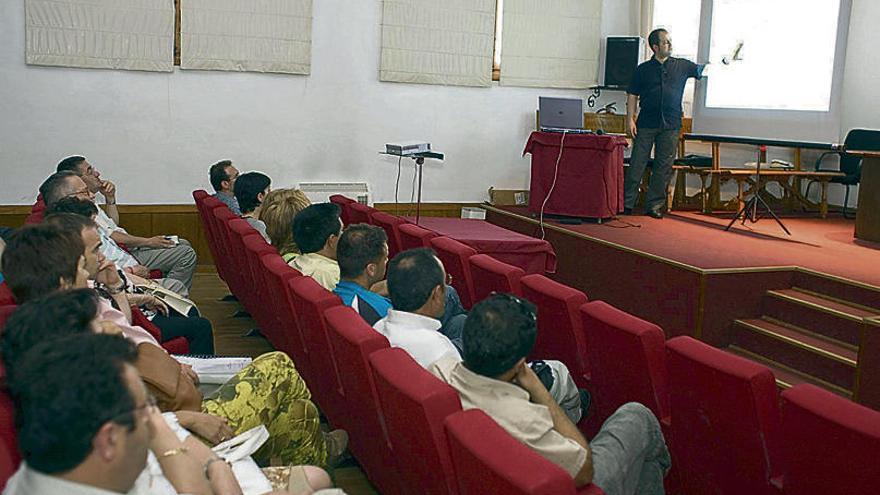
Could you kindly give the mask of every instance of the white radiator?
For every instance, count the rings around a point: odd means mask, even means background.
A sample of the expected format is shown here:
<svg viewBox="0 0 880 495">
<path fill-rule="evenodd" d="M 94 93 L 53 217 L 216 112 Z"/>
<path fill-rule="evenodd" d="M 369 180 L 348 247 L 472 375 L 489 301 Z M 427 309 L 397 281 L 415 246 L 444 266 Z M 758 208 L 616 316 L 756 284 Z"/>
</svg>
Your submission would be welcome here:
<svg viewBox="0 0 880 495">
<path fill-rule="evenodd" d="M 350 198 L 355 199 L 360 203 L 366 205 L 371 205 L 369 188 L 367 182 L 301 182 L 298 186 L 313 203 L 327 202 L 330 196 L 336 194 L 340 194 Z"/>
</svg>

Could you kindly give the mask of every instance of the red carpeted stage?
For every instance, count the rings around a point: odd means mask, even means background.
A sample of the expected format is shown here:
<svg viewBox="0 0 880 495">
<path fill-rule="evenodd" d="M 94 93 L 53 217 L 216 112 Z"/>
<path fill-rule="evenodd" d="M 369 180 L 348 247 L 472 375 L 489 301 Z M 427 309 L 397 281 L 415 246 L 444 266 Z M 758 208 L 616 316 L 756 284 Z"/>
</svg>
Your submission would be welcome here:
<svg viewBox="0 0 880 495">
<path fill-rule="evenodd" d="M 743 226 L 738 222 L 730 232 L 723 231 L 731 216 L 704 215 L 692 212 L 673 212 L 661 221 L 644 216 L 627 216 L 602 224 L 564 225 L 545 217 L 545 238 L 555 247 L 559 269 L 550 277 L 585 292 L 590 299 L 600 299 L 663 327 L 669 337 L 686 334 L 769 365 L 784 383 L 810 381 L 850 397 L 857 389 L 860 374 L 863 392 L 878 373 L 866 378 L 860 369 L 876 356 L 859 356 L 867 351 L 863 341 L 871 324 L 866 318 L 880 317 L 880 244 L 853 239 L 854 221 L 840 218 L 787 218 L 783 219 L 793 236 L 789 237 L 770 219 Z M 487 207 L 487 221 L 526 234 L 540 237 L 540 226 L 523 207 Z M 876 404 L 880 406 L 880 383 L 877 391 Z"/>
</svg>

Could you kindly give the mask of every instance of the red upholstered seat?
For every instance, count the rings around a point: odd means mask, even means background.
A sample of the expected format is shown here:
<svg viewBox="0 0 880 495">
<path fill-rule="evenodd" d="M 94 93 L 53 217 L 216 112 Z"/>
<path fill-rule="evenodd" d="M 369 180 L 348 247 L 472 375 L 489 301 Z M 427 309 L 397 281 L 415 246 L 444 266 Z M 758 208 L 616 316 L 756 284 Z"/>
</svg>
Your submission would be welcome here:
<svg viewBox="0 0 880 495">
<path fill-rule="evenodd" d="M 477 253 L 474 249 L 460 242 L 445 236 L 439 236 L 429 238 L 430 247 L 434 249 L 438 257 L 443 264 L 447 274 L 452 276 L 452 285 L 458 293 L 463 306 L 468 309 L 474 305 L 474 291 L 468 259 Z"/>
<path fill-rule="evenodd" d="M 14 304 L 4 304 L 0 306 L 0 333 L 1 335 L 6 323 L 11 315 L 18 307 Z"/>
<path fill-rule="evenodd" d="M 512 437 L 481 409 L 472 409 L 452 414 L 445 419 L 445 428 L 460 495 L 504 494 L 509 495 L 563 495 L 568 494 L 599 495 L 605 493 L 595 485 L 589 485 L 578 491 L 575 487 L 572 477 L 563 469 Z"/>
<path fill-rule="evenodd" d="M 410 223 L 403 223 L 398 226 L 398 231 L 400 238 L 402 250 L 426 247 L 430 247 L 429 240 L 439 235 L 435 232 Z"/>
<path fill-rule="evenodd" d="M 492 292 L 513 294 L 520 297 L 522 296 L 520 280 L 525 274 L 523 269 L 500 261 L 489 255 L 483 254 L 476 254 L 468 259 L 472 279 L 475 303 L 487 298 Z"/>
<path fill-rule="evenodd" d="M 601 301 L 593 301 L 581 306 L 580 311 L 591 367 L 591 379 L 595 410 L 599 423 L 603 422 L 619 407 L 628 402 L 638 402 L 648 407 L 661 422 L 669 423 L 669 399 L 668 395 L 665 341 L 664 331 L 656 325 L 640 319 Z"/>
<path fill-rule="evenodd" d="M 262 303 L 255 290 L 255 282 L 248 258 L 247 250 L 244 245 L 244 239 L 248 236 L 260 236 L 260 234 L 244 220 L 240 218 L 235 218 L 228 221 L 230 243 L 233 265 L 238 275 L 240 285 L 233 292 L 249 313 L 254 313 L 254 308 Z"/>
<path fill-rule="evenodd" d="M 670 398 L 673 439 L 673 462 L 680 469 L 683 494 L 753 494 L 758 495 L 779 493 L 774 484 L 782 473 L 780 459 L 780 421 L 777 388 L 772 372 L 766 367 L 720 350 L 687 336 L 667 340 Z M 812 437 L 817 441 L 825 441 L 820 437 Z"/>
<path fill-rule="evenodd" d="M 162 340 L 161 330 L 154 324 L 142 313 L 140 309 L 136 307 L 131 307 L 132 317 L 132 324 L 143 328 L 149 332 L 161 345 L 168 353 L 173 354 L 184 355 L 189 354 L 189 344 L 185 337 L 176 337 L 164 342 Z"/>
<path fill-rule="evenodd" d="M 214 226 L 218 244 L 218 251 L 219 257 L 215 259 L 215 263 L 219 265 L 223 265 L 222 271 L 225 275 L 224 280 L 233 294 L 237 295 L 241 285 L 241 275 L 234 260 L 235 256 L 231 243 L 231 232 L 227 223 L 237 218 L 228 208 L 215 208 L 211 211 L 214 217 Z"/>
<path fill-rule="evenodd" d="M 14 305 L 16 301 L 14 295 L 11 290 L 5 281 L 0 282 L 0 305 Z"/>
<path fill-rule="evenodd" d="M 324 312 L 327 325 L 327 335 L 338 369 L 340 381 L 345 394 L 350 435 L 349 448 L 381 493 L 401 493 L 397 480 L 396 462 L 385 432 L 385 424 L 376 395 L 369 357 L 375 351 L 389 348 L 388 340 L 369 326 L 354 309 L 347 306 L 333 306 Z"/>
<path fill-rule="evenodd" d="M 387 432 L 397 463 L 397 474 L 404 493 L 433 495 L 457 493 L 457 483 L 455 479 L 444 430 L 443 422 L 448 415 L 461 410 L 460 400 L 456 391 L 416 363 L 407 352 L 398 347 L 374 351 L 369 358 L 380 406 L 386 422 Z"/>
<path fill-rule="evenodd" d="M 37 198 L 32 208 L 31 212 L 24 221 L 25 226 L 26 225 L 43 223 L 42 222 L 46 213 L 46 207 L 45 203 L 40 195 L 38 194 Z"/>
<path fill-rule="evenodd" d="M 271 254 L 280 257 L 274 247 L 267 243 L 261 235 L 246 235 L 242 238 L 245 249 L 245 260 L 249 270 L 252 283 L 250 290 L 257 300 L 253 307 L 248 307 L 249 311 L 257 322 L 260 328 L 270 332 L 277 331 L 277 317 L 274 306 L 266 303 L 272 300 L 267 290 L 267 275 L 260 260 L 263 255 Z"/>
<path fill-rule="evenodd" d="M 530 355 L 531 359 L 553 359 L 561 361 L 568 367 L 572 377 L 579 387 L 587 387 L 590 380 L 590 368 L 579 308 L 587 302 L 587 297 L 580 291 L 559 283 L 539 274 L 524 275 L 520 280 L 523 297 L 537 306 L 538 333 L 536 343 Z"/>
<path fill-rule="evenodd" d="M 338 375 L 337 367 L 326 334 L 326 324 L 323 315 L 328 308 L 343 304 L 338 296 L 326 290 L 310 277 L 302 276 L 290 280 L 289 284 L 300 330 L 304 341 L 304 347 L 308 356 L 307 361 L 310 368 L 307 378 L 312 380 L 309 387 L 320 408 L 335 427 L 349 429 L 347 425 L 349 418 L 345 412 L 347 408 Z"/>
<path fill-rule="evenodd" d="M 14 473 L 21 461 L 21 456 L 18 449 L 17 442 L 17 437 L 14 422 L 14 405 L 11 398 L 5 389 L 0 389 L 0 490 L 4 487 L 9 477 Z"/>
<path fill-rule="evenodd" d="M 782 393 L 782 428 L 784 475 L 784 494 L 796 495 L 831 494 L 864 495 L 880 493 L 880 470 L 877 463 L 880 458 L 880 412 L 865 407 L 820 388 L 805 384 L 796 386 Z"/>
<path fill-rule="evenodd" d="M 371 223 L 371 218 L 372 213 L 378 211 L 367 205 L 362 204 L 358 202 L 348 203 L 349 211 L 349 218 L 350 224 L 358 224 L 362 223 L 367 224 Z"/>
<path fill-rule="evenodd" d="M 221 206 L 225 206 L 221 201 L 208 195 L 207 191 L 201 190 L 196 190 L 192 193 L 198 210 L 203 230 L 203 234 L 210 251 L 213 260 L 219 276 L 224 279 L 225 274 L 222 270 L 221 264 L 217 261 L 221 256 L 218 250 L 218 244 L 217 235 L 215 231 L 215 219 L 213 213 L 213 209 Z"/>
<path fill-rule="evenodd" d="M 401 251 L 401 244 L 398 230 L 398 226 L 405 221 L 396 216 L 376 210 L 371 215 L 371 223 L 384 229 L 388 238 L 389 258 L 392 258 Z"/>
<path fill-rule="evenodd" d="M 263 334 L 277 350 L 283 351 L 293 358 L 295 363 L 298 359 L 301 347 L 301 338 L 292 301 L 290 298 L 288 281 L 302 275 L 299 271 L 291 267 L 278 255 L 274 253 L 262 255 L 260 261 L 266 275 L 266 291 L 268 295 L 272 313 L 277 321 L 275 328 L 270 331 L 263 330 Z"/>
<path fill-rule="evenodd" d="M 343 195 L 336 194 L 329 197 L 329 201 L 336 204 L 340 206 L 340 215 L 344 224 L 348 226 L 351 222 L 351 210 L 350 205 L 357 202 L 356 200 L 349 198 Z"/>
</svg>

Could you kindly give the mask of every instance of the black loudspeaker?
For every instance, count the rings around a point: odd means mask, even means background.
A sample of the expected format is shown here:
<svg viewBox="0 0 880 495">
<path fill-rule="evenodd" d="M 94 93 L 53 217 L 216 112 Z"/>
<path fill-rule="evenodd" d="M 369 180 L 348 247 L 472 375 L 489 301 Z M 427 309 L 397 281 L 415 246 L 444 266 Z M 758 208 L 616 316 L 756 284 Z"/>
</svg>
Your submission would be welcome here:
<svg viewBox="0 0 880 495">
<path fill-rule="evenodd" d="M 604 86 L 611 88 L 626 89 L 629 85 L 633 74 L 641 59 L 644 48 L 644 41 L 639 37 L 630 37 L 608 36 L 606 40 L 604 82 Z"/>
</svg>

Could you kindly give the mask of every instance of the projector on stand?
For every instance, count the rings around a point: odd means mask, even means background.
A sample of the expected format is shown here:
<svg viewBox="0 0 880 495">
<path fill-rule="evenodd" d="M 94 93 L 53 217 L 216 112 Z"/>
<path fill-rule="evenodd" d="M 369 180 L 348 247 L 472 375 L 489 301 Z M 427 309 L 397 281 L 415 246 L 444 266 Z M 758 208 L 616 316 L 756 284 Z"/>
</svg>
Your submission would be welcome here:
<svg viewBox="0 0 880 495">
<path fill-rule="evenodd" d="M 430 143 L 418 142 L 406 142 L 398 144 L 386 144 L 386 153 L 391 155 L 400 156 L 405 156 L 430 152 L 431 148 Z"/>
</svg>

